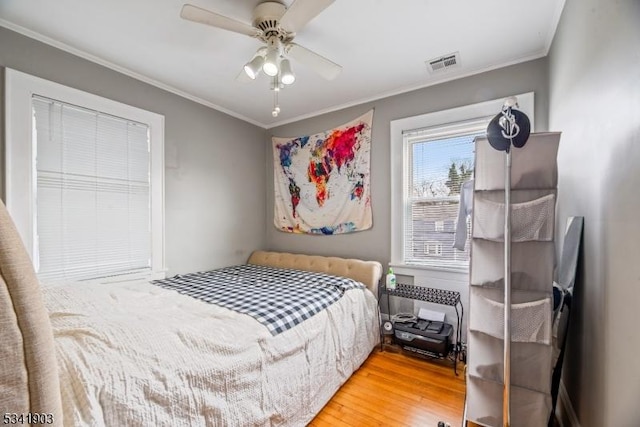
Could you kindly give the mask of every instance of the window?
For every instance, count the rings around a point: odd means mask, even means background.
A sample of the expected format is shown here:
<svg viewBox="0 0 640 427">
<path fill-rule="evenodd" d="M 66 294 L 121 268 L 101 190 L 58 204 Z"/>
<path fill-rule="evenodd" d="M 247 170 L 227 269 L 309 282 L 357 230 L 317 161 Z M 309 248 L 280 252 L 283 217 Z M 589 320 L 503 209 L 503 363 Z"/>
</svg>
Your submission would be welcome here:
<svg viewBox="0 0 640 427">
<path fill-rule="evenodd" d="M 398 267 L 409 267 L 452 270 L 461 272 L 468 271 L 470 249 L 468 240 L 464 252 L 453 248 L 459 205 L 461 184 L 473 177 L 474 164 L 474 137 L 485 134 L 488 123 L 501 109 L 505 97 L 477 104 L 391 121 L 391 265 Z M 533 93 L 517 95 L 520 109 L 527 114 L 533 127 Z M 467 219 L 467 232 L 471 227 L 471 221 Z"/>
<path fill-rule="evenodd" d="M 424 244 L 424 254 L 427 256 L 442 256 L 442 243 L 440 242 L 429 242 Z"/>
<path fill-rule="evenodd" d="M 7 69 L 7 83 L 11 89 L 7 108 L 9 129 L 7 178 L 7 206 L 16 222 L 40 279 L 46 282 L 77 280 L 119 280 L 161 277 L 164 270 L 163 225 L 163 173 L 162 156 L 163 117 L 157 115 Z M 20 139 L 31 144 L 16 144 Z"/>
<path fill-rule="evenodd" d="M 491 117 L 453 125 L 449 125 L 404 132 L 403 143 L 406 147 L 408 158 L 408 166 L 405 192 L 406 196 L 406 206 L 404 222 L 404 249 L 406 264 L 432 265 L 463 268 L 468 263 L 470 251 L 468 241 L 463 252 L 453 248 L 459 205 L 461 187 L 463 183 L 473 178 L 474 162 L 474 137 L 483 135 Z M 451 225 L 445 228 L 445 223 Z M 439 257 L 434 261 L 433 256 Z"/>
</svg>

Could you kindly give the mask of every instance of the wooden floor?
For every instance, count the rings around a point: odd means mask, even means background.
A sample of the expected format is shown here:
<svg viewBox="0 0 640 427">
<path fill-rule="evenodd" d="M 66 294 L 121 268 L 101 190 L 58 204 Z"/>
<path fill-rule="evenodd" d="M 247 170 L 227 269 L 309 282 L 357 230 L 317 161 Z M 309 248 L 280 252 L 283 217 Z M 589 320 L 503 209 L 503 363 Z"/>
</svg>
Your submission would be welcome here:
<svg viewBox="0 0 640 427">
<path fill-rule="evenodd" d="M 309 425 L 314 427 L 337 426 L 404 426 L 437 427 L 439 421 L 447 422 L 456 427 L 462 424 L 465 388 L 463 366 L 458 364 L 458 376 L 454 375 L 451 361 L 429 361 L 399 353 L 376 349 L 364 363 L 333 397 Z"/>
</svg>

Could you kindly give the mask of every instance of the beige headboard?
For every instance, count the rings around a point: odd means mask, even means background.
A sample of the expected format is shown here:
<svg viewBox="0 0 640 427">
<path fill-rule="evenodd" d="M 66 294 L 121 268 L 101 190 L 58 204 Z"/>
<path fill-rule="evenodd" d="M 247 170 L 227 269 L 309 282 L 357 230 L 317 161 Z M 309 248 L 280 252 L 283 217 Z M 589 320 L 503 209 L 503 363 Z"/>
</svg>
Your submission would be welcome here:
<svg viewBox="0 0 640 427">
<path fill-rule="evenodd" d="M 373 261 L 366 261 L 355 259 L 348 259 L 336 257 L 330 257 L 311 255 L 296 254 L 280 252 L 254 251 L 247 262 L 252 264 L 294 269 L 316 272 L 328 273 L 333 275 L 347 277 L 365 284 L 373 293 L 377 298 L 378 283 L 382 275 L 382 266 L 379 262 Z"/>
<path fill-rule="evenodd" d="M 43 302 L 40 285 L 26 251 L 4 204 L 0 202 L 0 412 L 21 414 L 32 413 L 51 413 L 54 417 L 54 425 L 62 425 L 62 408 L 53 335 L 48 314 Z"/>
</svg>

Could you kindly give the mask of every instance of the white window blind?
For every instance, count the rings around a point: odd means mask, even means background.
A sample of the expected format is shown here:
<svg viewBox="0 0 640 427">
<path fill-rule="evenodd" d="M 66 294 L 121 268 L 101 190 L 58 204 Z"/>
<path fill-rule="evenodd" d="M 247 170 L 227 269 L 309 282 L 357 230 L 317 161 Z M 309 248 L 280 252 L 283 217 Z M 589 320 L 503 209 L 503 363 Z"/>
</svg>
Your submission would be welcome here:
<svg viewBox="0 0 640 427">
<path fill-rule="evenodd" d="M 466 181 L 473 178 L 474 160 L 474 138 L 479 135 L 484 135 L 490 117 L 462 123 L 404 132 L 403 136 L 408 167 L 405 173 L 405 181 L 404 256 L 404 264 L 463 269 L 468 268 L 469 254 L 468 238 L 463 252 L 453 248 L 458 215 L 461 185 Z"/>
<path fill-rule="evenodd" d="M 33 260 L 41 280 L 81 280 L 151 271 L 150 138 L 148 125 L 42 97 L 34 96 L 32 100 L 36 173 L 36 249 Z"/>
</svg>

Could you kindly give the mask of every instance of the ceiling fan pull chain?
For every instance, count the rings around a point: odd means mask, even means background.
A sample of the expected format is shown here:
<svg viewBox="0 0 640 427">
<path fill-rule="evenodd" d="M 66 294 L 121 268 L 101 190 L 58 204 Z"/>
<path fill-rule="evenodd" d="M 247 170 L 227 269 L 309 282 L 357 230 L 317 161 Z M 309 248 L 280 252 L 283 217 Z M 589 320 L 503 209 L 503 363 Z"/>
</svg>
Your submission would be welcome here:
<svg viewBox="0 0 640 427">
<path fill-rule="evenodd" d="M 272 88 L 272 89 L 274 93 L 274 107 L 272 111 L 272 115 L 273 117 L 277 117 L 279 115 L 280 111 L 278 96 L 279 90 L 280 89 L 278 76 L 277 75 L 273 77 Z"/>
</svg>

